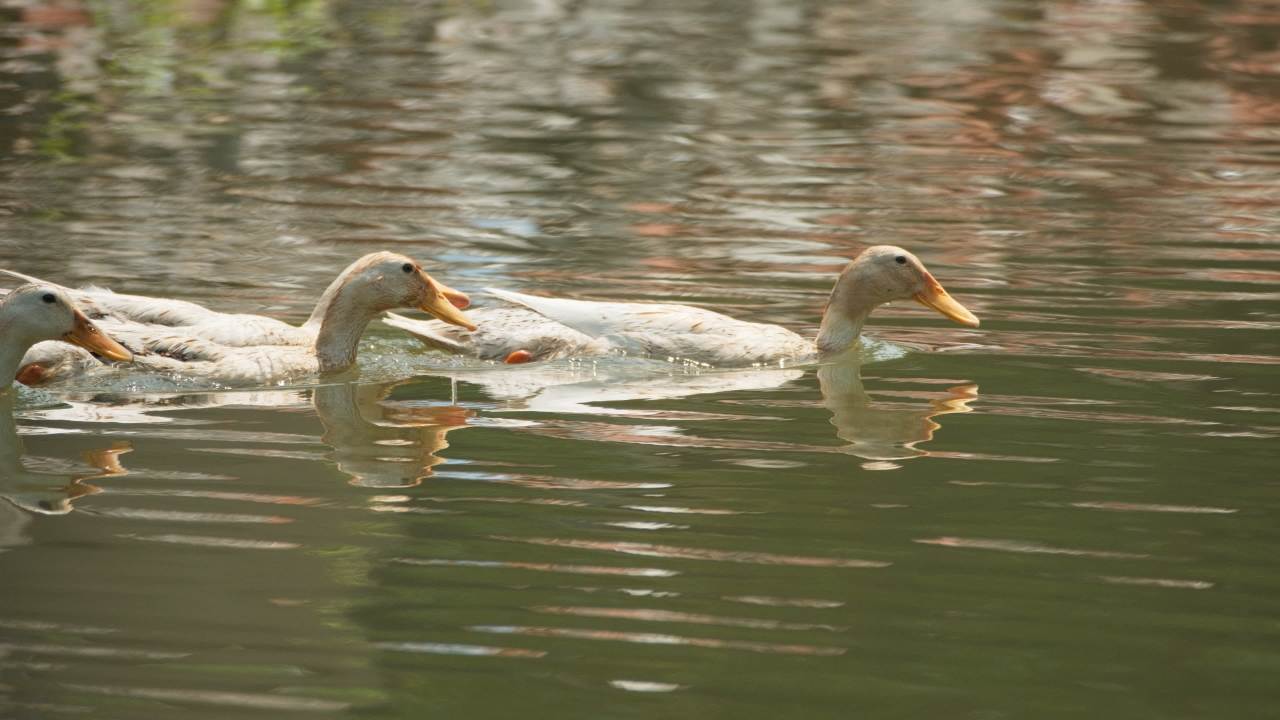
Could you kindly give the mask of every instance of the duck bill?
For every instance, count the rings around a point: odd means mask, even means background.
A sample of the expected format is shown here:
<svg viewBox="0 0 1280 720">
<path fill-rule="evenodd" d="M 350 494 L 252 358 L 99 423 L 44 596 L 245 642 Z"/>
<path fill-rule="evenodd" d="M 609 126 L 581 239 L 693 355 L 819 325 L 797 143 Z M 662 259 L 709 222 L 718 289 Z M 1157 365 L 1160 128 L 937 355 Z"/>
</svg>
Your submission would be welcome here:
<svg viewBox="0 0 1280 720">
<path fill-rule="evenodd" d="M 469 296 L 437 281 L 433 281 L 435 286 L 456 309 L 466 309 L 471 303 Z"/>
<path fill-rule="evenodd" d="M 419 309 L 444 322 L 465 328 L 474 332 L 477 328 L 459 308 L 469 304 L 469 298 L 464 294 L 448 288 L 436 282 L 427 276 L 427 288 L 424 294 L 424 300 L 419 304 Z M 457 304 L 463 301 L 464 305 Z"/>
<path fill-rule="evenodd" d="M 112 360 L 129 362 L 133 359 L 132 353 L 113 339 L 104 333 L 80 311 L 76 310 L 74 314 L 74 322 L 73 329 L 62 336 L 63 340 L 69 343 L 83 348 L 101 357 Z"/>
<path fill-rule="evenodd" d="M 929 275 L 926 279 L 926 285 L 925 289 L 915 294 L 913 298 L 923 305 L 938 312 L 954 322 L 967 327 L 975 328 L 979 326 L 980 319 L 948 294 L 936 279 Z"/>
</svg>

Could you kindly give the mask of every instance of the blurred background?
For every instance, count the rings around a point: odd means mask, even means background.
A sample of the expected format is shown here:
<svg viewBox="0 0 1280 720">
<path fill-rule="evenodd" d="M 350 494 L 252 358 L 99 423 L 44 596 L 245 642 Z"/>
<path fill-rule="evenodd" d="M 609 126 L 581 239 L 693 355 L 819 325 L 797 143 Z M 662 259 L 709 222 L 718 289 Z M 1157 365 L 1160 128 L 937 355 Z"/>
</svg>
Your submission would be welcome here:
<svg viewBox="0 0 1280 720">
<path fill-rule="evenodd" d="M 697 374 L 678 367 L 638 379 L 626 368 L 569 364 L 494 373 L 433 356 L 387 328 L 370 326 L 359 383 L 248 393 L 145 394 L 129 387 L 21 392 L 0 428 L 0 715 L 13 718 L 83 717 L 731 717 L 1262 717 L 1274 712 L 1280 653 L 1276 628 L 1280 318 L 1280 12 L 1275 2 L 1166 0 L 0 0 L 0 265 L 73 286 L 91 283 L 301 321 L 336 272 L 363 253 L 390 248 L 417 257 L 441 280 L 477 295 L 486 286 L 595 299 L 686 302 L 813 333 L 836 271 L 865 245 L 890 242 L 912 249 L 984 325 L 970 332 L 908 305 L 883 308 L 868 327 L 879 342 L 863 367 Z"/>
</svg>

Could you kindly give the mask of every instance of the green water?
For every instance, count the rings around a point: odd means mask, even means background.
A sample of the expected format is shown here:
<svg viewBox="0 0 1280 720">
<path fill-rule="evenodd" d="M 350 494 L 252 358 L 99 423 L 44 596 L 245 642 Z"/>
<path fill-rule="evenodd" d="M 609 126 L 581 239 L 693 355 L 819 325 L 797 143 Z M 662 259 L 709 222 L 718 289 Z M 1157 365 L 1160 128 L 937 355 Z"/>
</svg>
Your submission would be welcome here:
<svg viewBox="0 0 1280 720">
<path fill-rule="evenodd" d="M 836 270 L 863 246 L 889 241 L 912 249 L 984 325 L 969 331 L 915 306 L 887 306 L 874 316 L 864 363 L 733 372 L 609 360 L 489 369 L 429 354 L 388 327 L 370 327 L 358 382 L 205 393 L 117 378 L 9 394 L 0 421 L 0 718 L 180 718 L 273 717 L 1236 718 L 1274 716 L 1280 659 L 1278 434 L 1280 430 L 1280 17 L 1269 3 L 1053 2 L 307 2 L 0 2 L 0 265 L 72 285 L 94 284 L 300 320 L 336 272 L 361 253 L 394 248 L 475 297 L 484 286 L 595 299 L 682 301 L 812 333 Z"/>
</svg>

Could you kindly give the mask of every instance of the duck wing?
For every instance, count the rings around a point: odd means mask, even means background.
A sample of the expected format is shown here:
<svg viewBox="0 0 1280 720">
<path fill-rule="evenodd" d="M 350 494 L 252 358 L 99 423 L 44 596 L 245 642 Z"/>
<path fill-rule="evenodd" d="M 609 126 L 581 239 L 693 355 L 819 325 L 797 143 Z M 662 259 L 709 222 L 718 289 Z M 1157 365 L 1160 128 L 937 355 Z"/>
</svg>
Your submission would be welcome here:
<svg viewBox="0 0 1280 720">
<path fill-rule="evenodd" d="M 511 303 L 531 309 L 546 318 L 594 338 L 633 335 L 673 335 L 737 332 L 756 326 L 710 310 L 684 305 L 652 303 L 627 303 L 588 301 L 528 295 L 509 291 L 487 288 L 486 292 Z"/>
<path fill-rule="evenodd" d="M 490 294 L 534 311 L 548 319 L 591 337 L 594 341 L 628 353 L 659 357 L 673 357 L 717 364 L 741 364 L 813 354 L 812 344 L 795 333 L 775 325 L 746 322 L 712 311 L 691 306 L 670 304 L 597 302 L 536 296 L 496 289 L 485 289 Z"/>
<path fill-rule="evenodd" d="M 249 314 L 231 314 L 213 313 L 213 317 L 201 322 L 182 327 L 183 331 L 197 337 L 229 347 L 297 346 L 312 347 L 316 340 L 318 332 L 316 328 L 294 326 L 272 318 Z"/>
<path fill-rule="evenodd" d="M 507 306 L 503 307 L 468 309 L 469 315 L 478 327 L 477 331 L 470 331 L 435 320 L 416 320 L 393 313 L 387 313 L 383 320 L 387 324 L 409 333 L 430 347 L 447 352 L 491 360 L 503 360 L 514 351 L 526 350 L 538 361 L 563 357 L 601 354 L 602 350 L 593 338 L 547 318 L 528 308 Z"/>
<path fill-rule="evenodd" d="M 173 331 L 120 332 L 126 347 L 136 348 L 132 367 L 143 370 L 183 376 L 232 385 L 253 385 L 278 382 L 318 372 L 318 361 L 313 351 L 307 347 L 285 345 L 240 347 L 228 346 L 177 330 Z"/>
<path fill-rule="evenodd" d="M 108 289 L 92 286 L 85 288 L 72 288 L 11 270 L 0 268 L 0 273 L 23 281 L 51 285 L 69 294 L 72 298 L 92 320 L 111 320 L 177 327 L 195 325 L 220 314 L 194 303 L 185 301 L 115 293 Z"/>
<path fill-rule="evenodd" d="M 432 348 L 455 354 L 470 354 L 470 345 L 459 333 L 450 332 L 447 328 L 456 327 L 437 320 L 421 320 L 409 318 L 392 312 L 387 312 L 382 319 L 384 323 L 408 333 Z M 471 317 L 475 318 L 474 310 Z"/>
<path fill-rule="evenodd" d="M 102 288 L 88 288 L 70 291 L 91 318 L 102 321 L 126 323 L 152 327 L 157 331 L 171 329 L 192 337 L 229 347 L 279 346 L 309 346 L 315 343 L 316 332 L 313 328 L 297 327 L 276 319 L 252 314 L 221 313 L 187 301 L 120 294 Z"/>
<path fill-rule="evenodd" d="M 108 289 L 92 286 L 76 290 L 7 269 L 0 269 L 0 273 L 28 282 L 39 282 L 57 287 L 68 293 L 90 318 L 100 322 L 113 322 L 177 329 L 194 337 L 230 347 L 247 347 L 269 345 L 287 345 L 310 346 L 316 341 L 315 328 L 299 327 L 261 315 L 221 313 L 188 301 L 116 293 Z"/>
<path fill-rule="evenodd" d="M 181 328 L 158 328 L 138 324 L 102 322 L 103 329 L 133 353 L 133 361 L 126 366 L 132 371 L 149 372 L 194 378 L 205 381 L 238 385 L 253 385 L 284 380 L 318 371 L 318 362 L 309 347 L 288 346 L 230 347 L 185 333 Z M 22 364 L 25 373 L 24 384 L 45 384 L 77 376 L 101 366 L 101 362 L 86 350 L 60 341 L 49 341 L 35 344 L 24 356 Z"/>
</svg>

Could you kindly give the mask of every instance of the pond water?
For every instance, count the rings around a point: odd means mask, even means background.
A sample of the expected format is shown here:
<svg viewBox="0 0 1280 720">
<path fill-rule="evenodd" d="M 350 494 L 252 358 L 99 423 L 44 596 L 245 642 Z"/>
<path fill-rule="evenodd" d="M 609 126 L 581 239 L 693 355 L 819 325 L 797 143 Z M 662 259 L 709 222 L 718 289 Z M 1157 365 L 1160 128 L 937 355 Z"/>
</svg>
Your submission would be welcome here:
<svg viewBox="0 0 1280 720">
<path fill-rule="evenodd" d="M 1280 462 L 1280 12 L 1269 2 L 866 0 L 409 2 L 229 0 L 3 1 L 0 14 L 0 265 L 74 286 L 91 283 L 301 321 L 336 271 L 363 253 L 387 248 L 419 258 L 437 277 L 476 296 L 487 286 L 594 299 L 685 302 L 812 333 L 835 272 L 865 245 L 888 242 L 911 248 L 984 325 L 969 331 L 914 305 L 882 308 L 860 364 L 728 371 L 610 359 L 493 369 L 443 357 L 386 327 L 370 326 L 358 380 L 234 392 L 84 384 L 8 393 L 0 418 L 0 716 L 13 718 L 490 717 L 1258 718 L 1275 712 L 1280 661 Z"/>
</svg>

